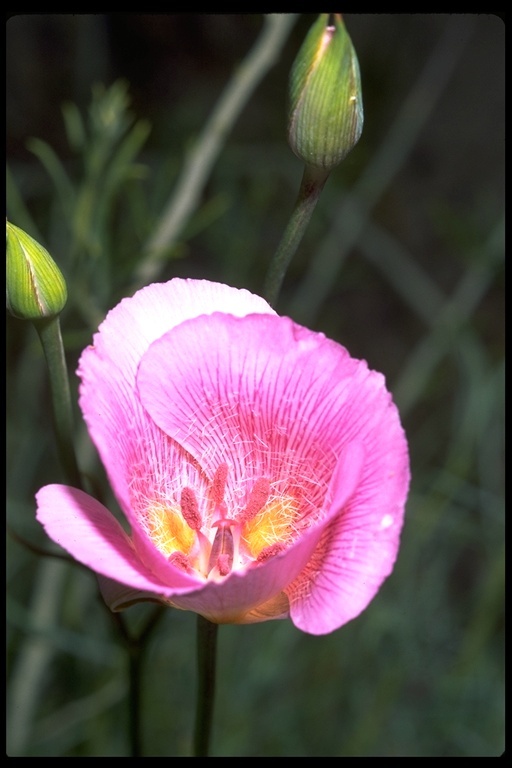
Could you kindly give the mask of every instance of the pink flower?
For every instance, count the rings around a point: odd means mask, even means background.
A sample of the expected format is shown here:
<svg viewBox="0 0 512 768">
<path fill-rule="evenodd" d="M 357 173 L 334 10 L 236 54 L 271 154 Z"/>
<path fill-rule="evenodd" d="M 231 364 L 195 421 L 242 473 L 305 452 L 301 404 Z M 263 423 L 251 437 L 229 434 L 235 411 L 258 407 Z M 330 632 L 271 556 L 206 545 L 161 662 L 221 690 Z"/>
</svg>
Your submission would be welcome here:
<svg viewBox="0 0 512 768">
<path fill-rule="evenodd" d="M 181 609 L 194 611 L 217 623 L 245 623 L 289 617 L 298 628 L 313 634 L 329 633 L 361 613 L 394 567 L 409 482 L 408 445 L 382 374 L 370 371 L 365 362 L 352 359 L 342 346 L 275 313 L 263 299 L 248 292 L 205 281 L 175 279 L 165 284 L 151 284 L 111 310 L 79 362 L 80 403 L 87 426 L 105 467 L 113 490 L 130 527 L 129 534 L 103 505 L 79 489 L 51 484 L 37 492 L 37 517 L 53 540 L 99 575 L 103 596 L 113 611 L 141 600 L 156 600 Z"/>
</svg>

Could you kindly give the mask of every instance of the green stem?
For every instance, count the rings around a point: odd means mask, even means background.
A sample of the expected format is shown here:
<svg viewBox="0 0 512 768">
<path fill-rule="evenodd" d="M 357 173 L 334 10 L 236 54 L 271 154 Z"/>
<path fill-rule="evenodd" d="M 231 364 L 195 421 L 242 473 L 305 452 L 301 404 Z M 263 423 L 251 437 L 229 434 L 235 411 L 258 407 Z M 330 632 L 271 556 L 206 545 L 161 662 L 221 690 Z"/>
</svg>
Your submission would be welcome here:
<svg viewBox="0 0 512 768">
<path fill-rule="evenodd" d="M 34 325 L 38 333 L 46 360 L 48 368 L 58 452 L 68 483 L 81 489 L 82 485 L 80 473 L 78 468 L 73 441 L 73 420 L 69 382 L 61 333 L 59 315 L 53 318 L 34 321 Z"/>
<path fill-rule="evenodd" d="M 271 306 L 275 306 L 284 278 L 287 269 L 301 241 L 317 202 L 329 175 L 329 171 L 319 170 L 306 165 L 302 179 L 296 204 L 278 248 L 272 260 L 265 280 L 264 295 Z"/>
<path fill-rule="evenodd" d="M 164 607 L 159 604 L 155 609 L 138 635 L 132 635 L 125 623 L 122 615 L 115 613 L 109 613 L 118 631 L 127 651 L 129 670 L 129 693 L 128 697 L 129 719 L 129 727 L 130 757 L 143 756 L 142 749 L 142 672 L 149 639 L 151 634 L 164 614 Z"/>
<path fill-rule="evenodd" d="M 218 625 L 213 623 L 198 615 L 197 624 L 197 648 L 198 676 L 196 718 L 194 741 L 194 756 L 209 756 L 209 746 L 214 707 L 215 687 L 216 655 Z"/>
</svg>

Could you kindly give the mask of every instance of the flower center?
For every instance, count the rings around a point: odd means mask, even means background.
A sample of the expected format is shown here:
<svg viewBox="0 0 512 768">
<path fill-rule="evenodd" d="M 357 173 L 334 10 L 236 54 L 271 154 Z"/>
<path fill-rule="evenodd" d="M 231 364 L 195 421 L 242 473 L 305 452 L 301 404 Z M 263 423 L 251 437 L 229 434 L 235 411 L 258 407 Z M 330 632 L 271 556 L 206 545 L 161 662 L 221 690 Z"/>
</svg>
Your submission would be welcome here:
<svg viewBox="0 0 512 768">
<path fill-rule="evenodd" d="M 180 506 L 157 505 L 148 510 L 149 533 L 156 548 L 177 565 L 188 571 L 195 570 L 206 578 L 221 578 L 250 562 L 261 562 L 285 548 L 294 536 L 299 505 L 298 500 L 290 495 L 272 495 L 269 479 L 261 477 L 256 479 L 242 509 L 233 516 L 229 514 L 224 498 L 228 469 L 226 463 L 218 466 L 203 509 L 199 506 L 196 494 L 192 488 L 184 487 L 181 493 Z"/>
</svg>

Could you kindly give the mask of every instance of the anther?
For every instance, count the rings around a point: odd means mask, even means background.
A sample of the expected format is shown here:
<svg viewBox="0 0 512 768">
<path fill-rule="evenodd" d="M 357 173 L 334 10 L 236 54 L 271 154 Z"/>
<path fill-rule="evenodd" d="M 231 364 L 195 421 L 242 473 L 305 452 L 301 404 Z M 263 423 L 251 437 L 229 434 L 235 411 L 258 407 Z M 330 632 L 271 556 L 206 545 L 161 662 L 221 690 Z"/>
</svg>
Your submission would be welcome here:
<svg viewBox="0 0 512 768">
<path fill-rule="evenodd" d="M 240 523 L 246 523 L 255 517 L 267 502 L 270 494 L 270 481 L 266 478 L 261 477 L 257 479 L 251 491 L 246 505 L 239 518 Z"/>
<path fill-rule="evenodd" d="M 227 480 L 228 467 L 226 463 L 223 463 L 216 469 L 212 484 L 211 495 L 212 500 L 216 506 L 222 504 L 224 497 L 226 480 Z"/>
<path fill-rule="evenodd" d="M 279 543 L 275 543 L 264 548 L 259 554 L 257 558 L 257 562 L 260 563 L 266 562 L 268 559 L 272 558 L 284 550 L 285 547 Z"/>
<path fill-rule="evenodd" d="M 190 487 L 186 487 L 182 490 L 180 503 L 182 516 L 189 528 L 195 531 L 199 531 L 201 527 L 202 523 L 197 500 L 194 492 Z"/>
<path fill-rule="evenodd" d="M 190 563 L 187 557 L 181 552 L 177 551 L 172 553 L 168 559 L 168 562 L 186 572 L 191 572 L 192 568 Z"/>
</svg>

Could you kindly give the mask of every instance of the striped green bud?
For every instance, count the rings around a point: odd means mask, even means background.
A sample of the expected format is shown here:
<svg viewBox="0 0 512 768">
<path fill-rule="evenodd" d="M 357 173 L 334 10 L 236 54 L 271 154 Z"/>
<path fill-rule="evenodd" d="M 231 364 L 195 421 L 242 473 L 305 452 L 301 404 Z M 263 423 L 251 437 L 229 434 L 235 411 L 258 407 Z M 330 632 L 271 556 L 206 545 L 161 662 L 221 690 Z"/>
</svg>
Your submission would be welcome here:
<svg viewBox="0 0 512 768">
<path fill-rule="evenodd" d="M 360 138 L 363 125 L 363 109 L 359 65 L 355 51 L 340 14 L 321 14 L 310 30 L 294 62 L 291 73 L 288 140 L 294 153 L 308 165 L 328 172 L 343 160 Z"/>
<path fill-rule="evenodd" d="M 62 273 L 46 249 L 19 227 L 7 222 L 6 265 L 6 279 L 7 309 L 14 316 L 22 319 L 35 320 L 56 317 L 64 308 L 67 298 L 67 287 Z"/>
</svg>

